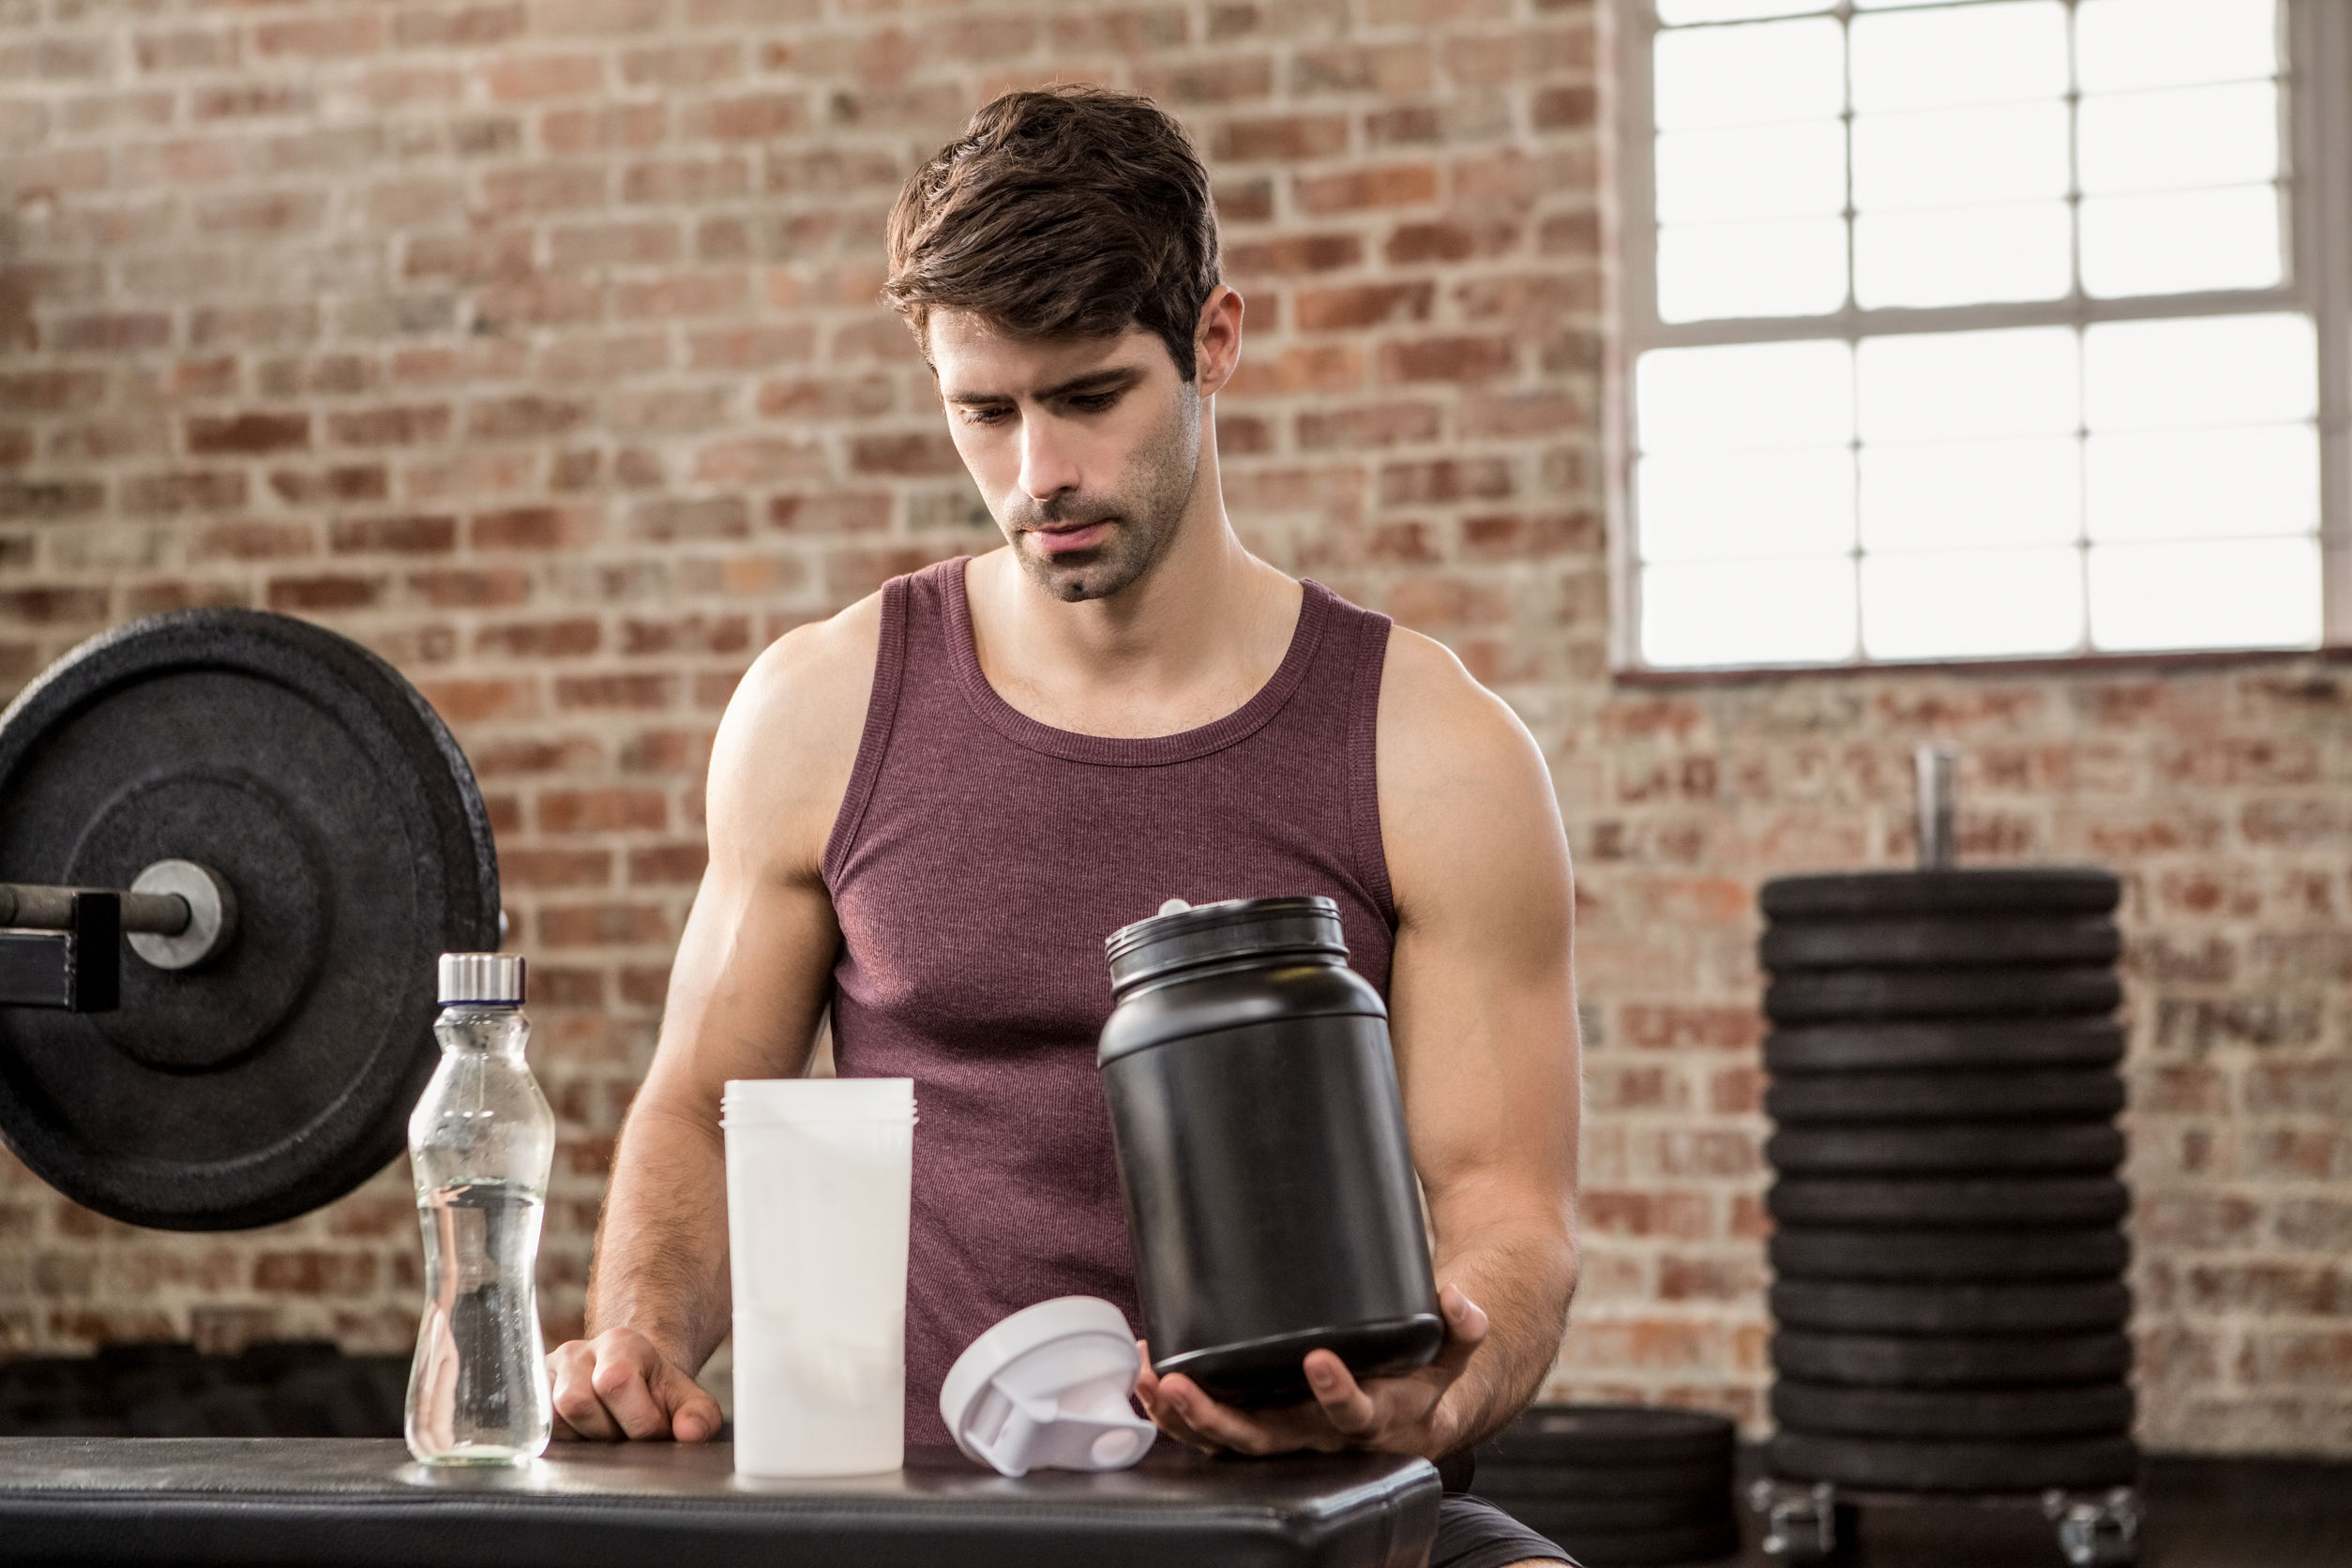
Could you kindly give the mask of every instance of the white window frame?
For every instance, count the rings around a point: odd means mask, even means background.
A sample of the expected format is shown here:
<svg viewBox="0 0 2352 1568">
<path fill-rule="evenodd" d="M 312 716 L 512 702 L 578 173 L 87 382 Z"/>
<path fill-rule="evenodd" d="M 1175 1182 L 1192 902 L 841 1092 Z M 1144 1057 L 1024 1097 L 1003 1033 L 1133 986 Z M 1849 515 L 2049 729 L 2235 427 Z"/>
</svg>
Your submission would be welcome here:
<svg viewBox="0 0 2352 1568">
<path fill-rule="evenodd" d="M 1612 669 L 1619 673 L 1703 677 L 1741 672 L 2118 663 L 2291 656 L 2313 650 L 2218 648 L 2155 653 L 2101 652 L 2083 641 L 2074 652 L 2047 656 L 1884 659 L 1855 653 L 1844 660 L 1699 667 L 1650 665 L 1640 655 L 1641 579 L 1633 467 L 1639 448 L 1632 374 L 1642 354 L 1657 348 L 1812 340 L 1856 342 L 1864 337 L 2253 313 L 2299 313 L 2314 321 L 2317 348 L 2322 573 L 2322 652 L 2352 648 L 2352 7 L 2340 0 L 2282 0 L 2285 56 L 2282 71 L 2283 165 L 2288 187 L 2286 282 L 2271 289 L 2102 299 L 2080 293 L 2047 301 L 1930 308 L 1861 309 L 1853 300 L 1850 264 L 1845 308 L 1824 315 L 1661 323 L 1657 313 L 1652 38 L 1660 27 L 1651 0 L 1611 0 L 1616 46 L 1619 354 L 1614 356 L 1608 468 L 1612 596 L 1609 647 Z M 1812 14 L 1848 20 L 1857 12 L 1846 0 Z M 1922 8 L 1953 8 L 1988 0 L 1927 0 Z"/>
</svg>

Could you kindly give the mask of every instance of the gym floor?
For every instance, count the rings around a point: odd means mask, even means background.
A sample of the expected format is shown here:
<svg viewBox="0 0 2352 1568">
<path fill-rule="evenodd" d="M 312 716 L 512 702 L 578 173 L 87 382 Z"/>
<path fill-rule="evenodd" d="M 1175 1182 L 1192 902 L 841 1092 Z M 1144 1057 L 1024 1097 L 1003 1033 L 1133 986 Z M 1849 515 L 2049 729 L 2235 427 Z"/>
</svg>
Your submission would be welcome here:
<svg viewBox="0 0 2352 1568">
<path fill-rule="evenodd" d="M 2352 1465 L 2299 1461 L 2151 1456 L 2145 1462 L 2140 1568 L 2348 1568 L 2352 1563 Z M 2068 1568 L 2052 1528 L 2031 1503 L 1990 1505 L 1941 1501 L 1863 1507 L 1856 1549 L 1844 1568 Z M 1757 1548 L 1761 1522 L 1742 1509 L 1742 1530 L 1748 1543 L 1737 1568 L 1767 1568 L 1774 1562 Z M 1742 1451 L 1741 1485 L 1761 1470 L 1754 1451 Z"/>
</svg>

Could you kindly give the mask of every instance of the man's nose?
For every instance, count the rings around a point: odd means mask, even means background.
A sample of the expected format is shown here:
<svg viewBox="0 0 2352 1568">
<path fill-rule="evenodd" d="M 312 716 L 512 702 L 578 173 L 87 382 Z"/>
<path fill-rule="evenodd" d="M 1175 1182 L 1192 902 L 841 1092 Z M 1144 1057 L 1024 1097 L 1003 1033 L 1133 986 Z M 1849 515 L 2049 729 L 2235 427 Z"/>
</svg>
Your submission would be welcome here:
<svg viewBox="0 0 2352 1568">
<path fill-rule="evenodd" d="M 1023 418 L 1021 430 L 1021 462 L 1018 482 L 1023 492 L 1037 502 L 1045 502 L 1064 491 L 1077 490 L 1081 485 L 1077 463 L 1063 443 L 1056 420 L 1045 415 Z"/>
</svg>

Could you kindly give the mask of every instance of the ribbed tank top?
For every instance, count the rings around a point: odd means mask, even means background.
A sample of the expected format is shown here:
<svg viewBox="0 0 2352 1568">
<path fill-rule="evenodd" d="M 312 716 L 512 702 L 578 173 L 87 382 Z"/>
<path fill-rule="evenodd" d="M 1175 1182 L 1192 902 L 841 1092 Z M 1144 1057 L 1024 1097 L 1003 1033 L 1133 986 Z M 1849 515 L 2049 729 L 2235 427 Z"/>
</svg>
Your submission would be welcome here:
<svg viewBox="0 0 2352 1568">
<path fill-rule="evenodd" d="M 1042 1300 L 1078 1293 L 1108 1299 L 1139 1324 L 1119 1177 L 1093 1052 L 1112 1001 L 1102 942 L 1119 927 L 1153 914 L 1163 902 L 1320 893 L 1337 901 L 1353 967 L 1386 995 L 1395 917 L 1377 814 L 1374 727 L 1389 621 L 1307 581 L 1291 643 L 1273 678 L 1238 710 L 1198 729 L 1153 738 L 1106 738 L 1059 730 L 1020 714 L 990 687 L 977 660 L 960 557 L 885 584 L 873 686 L 857 759 L 822 864 L 843 940 L 835 971 L 832 1024 L 837 1070 L 845 1077 L 910 1077 L 917 1103 L 906 1345 L 907 1441 L 947 1443 L 938 1393 L 957 1354 L 1005 1315 Z"/>
</svg>

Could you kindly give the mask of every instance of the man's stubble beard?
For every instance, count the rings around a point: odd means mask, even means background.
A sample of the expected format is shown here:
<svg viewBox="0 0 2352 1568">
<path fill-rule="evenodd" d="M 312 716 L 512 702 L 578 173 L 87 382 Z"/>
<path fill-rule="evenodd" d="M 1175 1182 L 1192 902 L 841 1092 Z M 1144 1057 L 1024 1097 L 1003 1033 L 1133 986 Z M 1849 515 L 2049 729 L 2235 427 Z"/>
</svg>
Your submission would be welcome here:
<svg viewBox="0 0 2352 1568">
<path fill-rule="evenodd" d="M 1033 527 L 1037 522 L 1108 516 L 1116 519 L 1108 540 L 1065 564 L 1015 541 L 1014 554 L 1026 573 L 1046 594 L 1070 603 L 1111 597 L 1138 582 L 1163 557 L 1180 531 L 1199 473 L 1201 402 L 1195 383 L 1184 382 L 1166 422 L 1137 450 L 1115 494 L 1090 494 L 1039 505 L 1021 497 L 1013 515 L 1001 520 L 1009 528 Z"/>
</svg>

